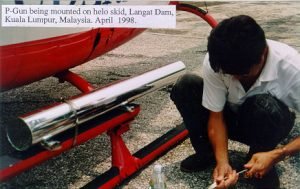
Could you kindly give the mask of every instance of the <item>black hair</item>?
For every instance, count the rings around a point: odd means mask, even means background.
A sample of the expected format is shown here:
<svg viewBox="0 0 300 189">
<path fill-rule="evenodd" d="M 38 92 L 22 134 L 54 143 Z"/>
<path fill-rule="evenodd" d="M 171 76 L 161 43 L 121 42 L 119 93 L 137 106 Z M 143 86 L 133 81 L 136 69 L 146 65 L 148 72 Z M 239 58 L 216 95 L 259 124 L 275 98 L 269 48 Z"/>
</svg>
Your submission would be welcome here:
<svg viewBox="0 0 300 189">
<path fill-rule="evenodd" d="M 254 19 L 248 16 L 244 15 L 239 15 L 224 20 L 217 25 L 211 32 L 208 38 L 208 42 L 207 49 L 208 49 L 210 65 L 215 72 L 219 72 L 222 71 L 223 73 L 240 75 L 249 73 L 251 67 L 256 64 L 260 62 L 263 52 L 266 47 L 266 41 L 264 32 L 262 28 L 258 25 Z"/>
</svg>

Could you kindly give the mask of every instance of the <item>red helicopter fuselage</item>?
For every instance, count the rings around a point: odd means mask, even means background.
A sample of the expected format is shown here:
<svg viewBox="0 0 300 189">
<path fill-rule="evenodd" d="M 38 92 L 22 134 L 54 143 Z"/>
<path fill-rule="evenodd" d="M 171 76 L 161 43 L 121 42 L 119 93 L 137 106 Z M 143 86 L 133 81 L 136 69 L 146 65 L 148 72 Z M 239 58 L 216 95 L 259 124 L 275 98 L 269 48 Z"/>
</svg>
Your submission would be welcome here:
<svg viewBox="0 0 300 189">
<path fill-rule="evenodd" d="M 47 27 L 43 28 L 25 27 L 0 27 L 0 91 L 4 91 L 34 82 L 46 78 L 84 63 L 97 57 L 125 43 L 145 30 L 146 29 L 130 28 L 51 28 Z M 165 5 L 170 2 L 165 1 L 161 2 L 149 1 L 134 2 L 112 1 L 104 1 L 97 0 L 89 2 L 96 6 L 100 4 L 104 4 L 121 5 L 129 5 L 133 4 L 146 5 Z M 21 1 L 8 0 L 1 3 L 4 4 L 23 4 L 30 2 L 25 0 Z M 69 4 L 82 3 L 82 0 L 78 1 L 70 0 L 72 1 L 50 1 L 47 3 L 61 2 L 61 4 Z"/>
<path fill-rule="evenodd" d="M 1 72 L 0 79 L 0 89 L 2 91 L 14 88 L 40 80 L 44 78 L 52 76 L 63 71 L 82 64 L 103 54 L 121 45 L 134 37 L 143 31 L 143 29 L 125 28 L 97 28 L 59 36 L 13 44 L 4 45 L 0 47 L 0 68 Z M 34 35 L 35 31 L 31 34 Z"/>
</svg>

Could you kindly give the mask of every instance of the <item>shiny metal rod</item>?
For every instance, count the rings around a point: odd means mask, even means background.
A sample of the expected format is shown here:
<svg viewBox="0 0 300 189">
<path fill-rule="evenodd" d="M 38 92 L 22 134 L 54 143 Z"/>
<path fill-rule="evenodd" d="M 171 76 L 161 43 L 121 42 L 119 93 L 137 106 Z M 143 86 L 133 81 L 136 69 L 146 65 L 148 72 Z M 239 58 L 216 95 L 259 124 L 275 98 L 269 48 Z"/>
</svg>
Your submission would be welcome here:
<svg viewBox="0 0 300 189">
<path fill-rule="evenodd" d="M 145 73 L 141 75 L 128 79 L 107 87 L 96 90 L 90 93 L 67 101 L 50 108 L 41 110 L 36 113 L 19 117 L 11 123 L 7 129 L 7 133 L 8 139 L 14 148 L 21 151 L 28 149 L 31 146 L 46 140 L 66 130 L 81 124 L 107 112 L 118 107 L 126 104 L 146 94 L 166 86 L 174 83 L 178 77 L 184 73 L 185 69 L 185 65 L 179 61 Z"/>
</svg>

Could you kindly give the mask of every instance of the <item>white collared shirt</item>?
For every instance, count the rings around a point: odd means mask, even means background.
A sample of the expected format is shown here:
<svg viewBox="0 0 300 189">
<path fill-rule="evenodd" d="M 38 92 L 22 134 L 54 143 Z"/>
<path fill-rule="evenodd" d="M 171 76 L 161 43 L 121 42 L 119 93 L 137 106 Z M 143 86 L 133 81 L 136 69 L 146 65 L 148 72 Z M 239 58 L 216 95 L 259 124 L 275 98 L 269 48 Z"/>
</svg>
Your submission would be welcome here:
<svg viewBox="0 0 300 189">
<path fill-rule="evenodd" d="M 267 39 L 268 51 L 268 55 L 266 63 L 259 77 L 250 89 L 246 93 L 240 82 L 231 75 L 219 73 L 215 73 L 210 66 L 208 54 L 205 57 L 203 65 L 202 73 L 204 81 L 204 87 L 202 105 L 211 111 L 218 112 L 222 111 L 227 101 L 234 111 L 249 97 L 258 94 L 262 94 L 269 93 L 286 104 L 287 106 L 300 112 L 300 54 L 293 48 L 285 44 Z"/>
</svg>

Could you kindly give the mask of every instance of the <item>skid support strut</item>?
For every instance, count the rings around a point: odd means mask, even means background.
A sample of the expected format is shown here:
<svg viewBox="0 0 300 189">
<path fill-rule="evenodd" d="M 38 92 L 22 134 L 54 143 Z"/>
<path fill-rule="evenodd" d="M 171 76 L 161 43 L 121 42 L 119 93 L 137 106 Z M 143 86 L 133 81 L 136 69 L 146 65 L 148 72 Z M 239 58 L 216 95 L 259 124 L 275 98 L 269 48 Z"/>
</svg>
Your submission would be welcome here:
<svg viewBox="0 0 300 189">
<path fill-rule="evenodd" d="M 128 149 L 121 136 L 125 132 L 129 130 L 129 124 L 123 124 L 111 130 L 108 133 L 111 138 L 112 152 L 112 168 L 103 174 L 97 177 L 92 181 L 82 188 L 100 188 L 107 189 L 115 187 L 127 178 L 131 176 L 139 170 L 147 165 L 179 143 L 186 139 L 188 133 L 184 126 L 182 125 L 175 127 L 165 134 L 134 154 L 131 154 Z"/>
<path fill-rule="evenodd" d="M 90 92 L 94 90 L 94 87 L 87 81 L 81 77 L 79 75 L 72 72 L 68 70 L 59 73 L 55 75 L 59 80 L 61 82 L 67 81 L 68 82 L 74 86 L 81 91 L 81 92 L 86 93 Z"/>
<path fill-rule="evenodd" d="M 131 154 L 125 143 L 122 138 L 122 134 L 129 130 L 129 123 L 127 123 L 119 126 L 109 131 L 108 132 L 108 136 L 109 134 L 111 140 L 112 154 L 112 166 L 114 167 L 118 167 L 120 171 L 120 176 L 121 178 L 125 178 L 129 175 L 133 174 L 138 168 L 138 159 L 131 155 Z"/>
</svg>

